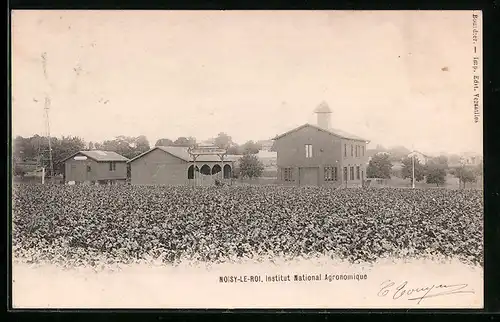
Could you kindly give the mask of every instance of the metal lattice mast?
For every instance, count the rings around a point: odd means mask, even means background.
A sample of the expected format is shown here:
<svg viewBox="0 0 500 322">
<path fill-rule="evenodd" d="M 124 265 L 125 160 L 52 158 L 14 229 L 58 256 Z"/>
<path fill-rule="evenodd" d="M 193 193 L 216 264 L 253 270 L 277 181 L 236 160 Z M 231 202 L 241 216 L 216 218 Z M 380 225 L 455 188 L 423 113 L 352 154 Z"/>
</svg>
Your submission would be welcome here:
<svg viewBox="0 0 500 322">
<path fill-rule="evenodd" d="M 50 124 L 49 116 L 50 104 L 50 98 L 46 96 L 45 100 L 45 104 L 44 108 L 45 112 L 45 128 L 48 141 L 49 155 L 49 177 L 53 178 L 53 168 L 52 149 L 51 145 Z"/>
<path fill-rule="evenodd" d="M 48 141 L 49 155 L 49 178 L 52 178 L 54 174 L 52 154 L 51 140 L 50 129 L 49 112 L 50 108 L 50 98 L 46 93 L 45 98 L 45 103 L 44 107 L 45 115 L 45 130 Z M 44 77 L 50 89 L 50 85 L 48 77 L 47 68 L 47 53 L 43 52 L 41 55 L 42 61 L 42 65 Z"/>
</svg>

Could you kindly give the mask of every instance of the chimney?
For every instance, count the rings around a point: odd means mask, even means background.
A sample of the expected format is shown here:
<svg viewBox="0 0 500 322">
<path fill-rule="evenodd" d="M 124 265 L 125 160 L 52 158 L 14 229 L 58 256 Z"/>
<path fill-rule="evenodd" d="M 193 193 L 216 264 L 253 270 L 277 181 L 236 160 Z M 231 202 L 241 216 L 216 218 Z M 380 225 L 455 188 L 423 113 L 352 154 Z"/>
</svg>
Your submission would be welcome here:
<svg viewBox="0 0 500 322">
<path fill-rule="evenodd" d="M 317 117 L 317 126 L 327 130 L 330 129 L 331 123 L 331 113 L 332 113 L 329 107 L 326 102 L 322 102 L 315 110 L 314 112 L 316 113 Z"/>
</svg>

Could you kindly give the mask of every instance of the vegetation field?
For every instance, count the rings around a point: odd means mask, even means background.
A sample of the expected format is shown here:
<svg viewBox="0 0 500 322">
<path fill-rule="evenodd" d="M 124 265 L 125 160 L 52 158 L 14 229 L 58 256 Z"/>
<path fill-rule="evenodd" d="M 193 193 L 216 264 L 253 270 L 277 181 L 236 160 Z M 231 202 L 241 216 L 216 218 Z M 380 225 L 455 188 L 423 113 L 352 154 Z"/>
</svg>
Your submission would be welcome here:
<svg viewBox="0 0 500 322">
<path fill-rule="evenodd" d="M 480 190 L 416 189 L 339 189 L 312 187 L 245 186 L 219 187 L 207 187 L 113 186 L 15 185 L 13 193 L 12 234 L 13 254 L 16 259 L 29 263 L 49 262 L 74 267 L 150 261 L 160 261 L 164 263 L 178 263 L 184 260 L 204 262 L 231 262 L 243 259 L 330 257 L 340 258 L 350 262 L 371 262 L 381 258 L 450 257 L 473 264 L 483 264 L 483 196 Z"/>
</svg>

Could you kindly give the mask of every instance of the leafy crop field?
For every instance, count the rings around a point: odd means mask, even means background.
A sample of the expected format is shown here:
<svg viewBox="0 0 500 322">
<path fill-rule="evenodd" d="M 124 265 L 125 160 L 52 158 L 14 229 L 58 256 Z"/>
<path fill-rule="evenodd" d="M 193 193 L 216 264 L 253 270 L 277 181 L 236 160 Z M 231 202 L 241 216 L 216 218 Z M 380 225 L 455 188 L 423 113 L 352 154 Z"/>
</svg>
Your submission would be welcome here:
<svg viewBox="0 0 500 322">
<path fill-rule="evenodd" d="M 14 257 L 28 263 L 50 262 L 73 267 L 152 261 L 167 263 L 178 263 L 184 260 L 204 262 L 231 262 L 243 259 L 286 258 L 325 256 L 339 258 L 353 263 L 374 261 L 381 258 L 451 257 L 469 263 L 482 265 L 483 247 L 483 203 L 482 192 L 477 190 L 415 189 L 335 189 L 314 187 L 249 186 L 241 187 L 198 187 L 100 186 L 70 186 L 16 185 L 13 192 L 12 240 Z"/>
</svg>

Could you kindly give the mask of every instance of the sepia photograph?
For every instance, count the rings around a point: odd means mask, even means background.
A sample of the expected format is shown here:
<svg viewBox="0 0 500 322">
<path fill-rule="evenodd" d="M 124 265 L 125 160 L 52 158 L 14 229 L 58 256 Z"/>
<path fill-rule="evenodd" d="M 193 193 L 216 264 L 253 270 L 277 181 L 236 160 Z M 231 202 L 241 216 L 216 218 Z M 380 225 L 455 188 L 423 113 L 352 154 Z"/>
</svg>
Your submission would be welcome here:
<svg viewBox="0 0 500 322">
<path fill-rule="evenodd" d="M 483 308 L 483 222 L 482 11 L 173 11 L 105 10 L 11 10 L 11 237 L 12 305 L 14 309 L 144 308 L 165 309 L 352 309 Z"/>
</svg>

